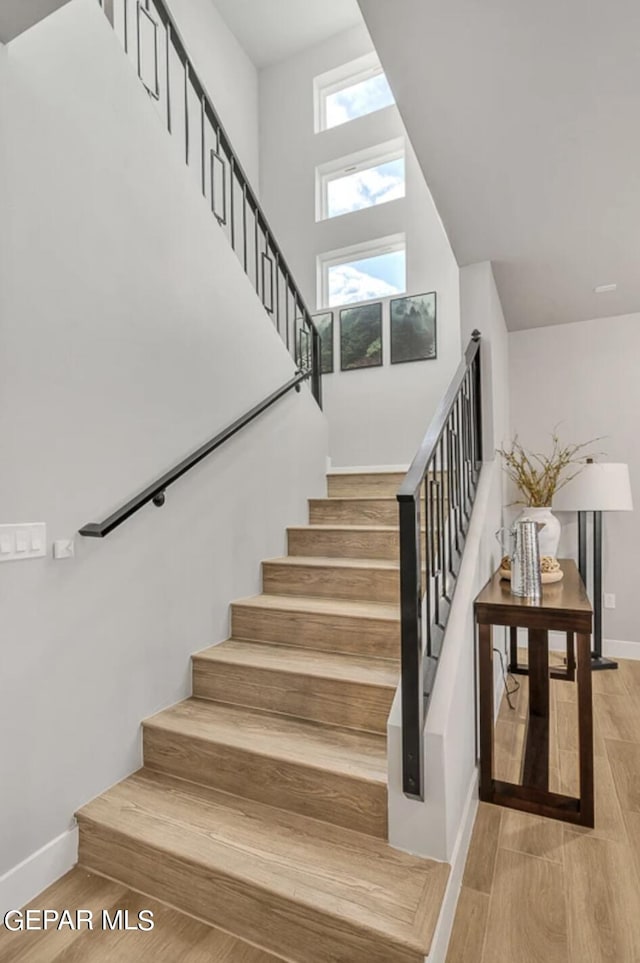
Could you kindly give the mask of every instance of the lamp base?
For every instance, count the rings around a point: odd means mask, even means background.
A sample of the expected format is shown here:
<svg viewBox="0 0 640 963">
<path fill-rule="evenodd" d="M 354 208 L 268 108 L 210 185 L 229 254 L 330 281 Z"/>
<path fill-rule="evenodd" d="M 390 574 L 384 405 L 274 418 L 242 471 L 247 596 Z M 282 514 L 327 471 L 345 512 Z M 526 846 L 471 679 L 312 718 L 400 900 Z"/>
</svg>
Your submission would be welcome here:
<svg viewBox="0 0 640 963">
<path fill-rule="evenodd" d="M 619 667 L 618 663 L 614 661 L 596 653 L 592 652 L 591 655 L 591 665 L 592 671 L 610 669 L 618 669 Z"/>
</svg>

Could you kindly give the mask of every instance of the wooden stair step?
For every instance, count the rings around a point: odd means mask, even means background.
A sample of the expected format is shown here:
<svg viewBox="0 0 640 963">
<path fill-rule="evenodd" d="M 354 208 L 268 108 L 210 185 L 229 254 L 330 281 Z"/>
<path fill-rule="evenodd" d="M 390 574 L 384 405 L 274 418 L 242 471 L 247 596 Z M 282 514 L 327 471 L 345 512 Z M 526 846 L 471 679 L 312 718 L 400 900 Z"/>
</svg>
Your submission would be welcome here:
<svg viewBox="0 0 640 963">
<path fill-rule="evenodd" d="M 146 766 L 178 777 L 294 811 L 385 838 L 387 830 L 386 739 L 378 734 L 328 726 L 249 708 L 191 698 L 160 712 L 143 723 L 143 749 Z"/>
<path fill-rule="evenodd" d="M 286 958 L 311 963 L 422 963 L 435 929 L 449 871 L 448 865 L 413 857 L 369 836 L 144 770 L 123 781 L 79 811 L 81 865 L 115 879 Z"/>
<path fill-rule="evenodd" d="M 398 659 L 400 654 L 400 627 L 398 606 L 389 604 L 309 597 L 262 594 L 234 602 L 231 607 L 232 637 L 260 642 L 272 642 L 324 651 L 333 651 L 356 655 L 369 655 L 373 657 Z"/>
<path fill-rule="evenodd" d="M 350 471 L 332 471 L 327 474 L 327 489 L 329 497 L 370 496 L 395 497 L 405 477 L 408 467 L 404 471 L 397 470 L 368 472 Z"/>
<path fill-rule="evenodd" d="M 263 561 L 263 589 L 269 594 L 316 596 L 332 599 L 342 599 L 367 600 L 392 603 L 399 603 L 399 561 L 382 559 L 327 558 L 312 556 L 287 556 Z"/>
<path fill-rule="evenodd" d="M 197 697 L 248 706 L 340 726 L 385 733 L 388 716 L 398 680 L 398 666 L 394 661 L 358 657 L 329 652 L 316 652 L 294 647 L 232 639 L 193 655 L 193 695 Z"/>
<path fill-rule="evenodd" d="M 0 960 L 4 963 L 129 963 L 214 963 L 277 963 L 283 959 L 183 913 L 156 899 L 130 889 L 126 885 L 76 866 L 27 905 L 29 909 L 40 910 L 44 907 L 62 914 L 66 909 L 75 921 L 78 909 L 92 912 L 93 930 L 83 925 L 78 930 L 67 927 L 12 932 L 0 926 Z M 116 929 L 102 928 L 103 912 L 109 913 L 109 920 L 118 920 L 124 927 L 124 912 L 131 927 L 135 926 L 142 909 L 153 913 L 154 930 Z"/>
<path fill-rule="evenodd" d="M 309 523 L 327 525 L 334 524 L 361 525 L 365 526 L 374 525 L 398 526 L 398 501 L 393 497 L 331 497 L 331 498 L 309 499 Z"/>
<path fill-rule="evenodd" d="M 288 555 L 335 557 L 397 559 L 399 555 L 399 534 L 397 526 L 310 525 L 288 528 Z"/>
</svg>

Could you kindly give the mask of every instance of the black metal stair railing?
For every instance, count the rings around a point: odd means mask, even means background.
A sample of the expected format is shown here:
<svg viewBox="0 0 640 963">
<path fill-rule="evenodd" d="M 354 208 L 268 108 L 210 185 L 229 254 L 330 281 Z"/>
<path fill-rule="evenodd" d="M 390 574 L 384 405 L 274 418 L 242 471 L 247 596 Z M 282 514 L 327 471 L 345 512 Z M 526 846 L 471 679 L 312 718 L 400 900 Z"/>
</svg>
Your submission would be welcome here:
<svg viewBox="0 0 640 963">
<path fill-rule="evenodd" d="M 464 357 L 429 427 L 421 445 L 398 492 L 400 544 L 401 654 L 403 790 L 407 796 L 424 800 L 424 771 L 423 756 L 425 720 L 437 670 L 482 464 L 482 412 L 480 350 L 480 332 L 474 331 Z"/>
<path fill-rule="evenodd" d="M 97 0 L 137 69 L 138 76 L 158 110 L 170 134 L 180 139 L 186 164 L 193 169 L 200 189 L 231 245 L 298 368 L 309 372 L 312 394 L 321 406 L 321 360 L 320 337 L 284 257 L 209 96 L 186 50 L 184 42 L 164 0 Z"/>
</svg>

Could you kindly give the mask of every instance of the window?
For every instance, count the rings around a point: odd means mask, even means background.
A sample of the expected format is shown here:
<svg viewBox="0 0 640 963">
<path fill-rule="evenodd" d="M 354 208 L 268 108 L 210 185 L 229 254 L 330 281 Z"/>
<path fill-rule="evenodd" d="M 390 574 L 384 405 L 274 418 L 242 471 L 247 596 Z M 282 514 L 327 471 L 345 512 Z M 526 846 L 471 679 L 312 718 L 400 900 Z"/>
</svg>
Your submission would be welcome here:
<svg viewBox="0 0 640 963">
<path fill-rule="evenodd" d="M 383 108 L 394 104 L 395 100 L 379 61 L 375 55 L 368 55 L 314 78 L 314 85 L 316 116 L 316 132 L 324 131 Z"/>
<path fill-rule="evenodd" d="M 318 256 L 318 308 L 330 307 L 385 297 L 404 292 L 406 288 L 406 245 L 404 235 L 395 235 Z"/>
<path fill-rule="evenodd" d="M 402 140 L 397 140 L 337 160 L 316 169 L 316 220 L 331 218 L 400 198 L 405 196 L 405 167 L 404 146 Z"/>
</svg>

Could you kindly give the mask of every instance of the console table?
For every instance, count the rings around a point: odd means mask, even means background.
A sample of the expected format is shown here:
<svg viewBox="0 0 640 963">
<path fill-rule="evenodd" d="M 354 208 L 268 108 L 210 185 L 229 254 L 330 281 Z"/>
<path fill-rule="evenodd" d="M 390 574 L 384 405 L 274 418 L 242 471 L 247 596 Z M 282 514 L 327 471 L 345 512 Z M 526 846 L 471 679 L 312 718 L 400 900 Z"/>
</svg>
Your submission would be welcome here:
<svg viewBox="0 0 640 963">
<path fill-rule="evenodd" d="M 504 580 L 496 573 L 477 597 L 474 606 L 478 635 L 480 777 L 480 800 L 590 827 L 594 826 L 593 728 L 590 642 L 593 612 L 576 565 L 572 560 L 560 560 L 563 581 L 543 586 L 542 601 L 536 602 L 511 595 L 509 582 Z M 515 634 L 519 626 L 528 632 L 529 709 L 521 785 L 493 779 L 494 683 L 492 629 L 494 625 L 510 627 L 513 661 L 515 652 Z M 551 673 L 554 678 L 574 679 L 573 642 L 575 634 L 577 662 L 575 677 L 577 688 L 580 797 L 576 798 L 549 791 L 549 717 L 550 681 L 548 631 L 559 631 L 567 634 L 567 669 Z M 519 665 L 515 671 L 526 671 Z"/>
</svg>

